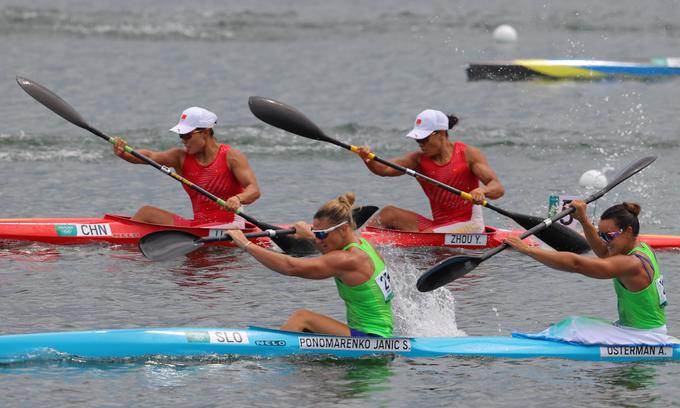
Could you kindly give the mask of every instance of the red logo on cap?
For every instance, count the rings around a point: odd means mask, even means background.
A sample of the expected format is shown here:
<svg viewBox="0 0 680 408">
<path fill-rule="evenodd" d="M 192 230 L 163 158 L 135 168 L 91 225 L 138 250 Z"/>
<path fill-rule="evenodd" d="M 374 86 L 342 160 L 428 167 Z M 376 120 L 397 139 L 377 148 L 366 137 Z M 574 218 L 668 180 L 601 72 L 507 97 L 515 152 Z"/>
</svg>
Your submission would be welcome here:
<svg viewBox="0 0 680 408">
<path fill-rule="evenodd" d="M 181 120 L 185 120 L 187 116 L 186 114 L 182 114 L 181 116 Z"/>
<path fill-rule="evenodd" d="M 416 121 L 416 125 L 419 125 L 423 122 L 422 121 L 419 117 Z"/>
</svg>

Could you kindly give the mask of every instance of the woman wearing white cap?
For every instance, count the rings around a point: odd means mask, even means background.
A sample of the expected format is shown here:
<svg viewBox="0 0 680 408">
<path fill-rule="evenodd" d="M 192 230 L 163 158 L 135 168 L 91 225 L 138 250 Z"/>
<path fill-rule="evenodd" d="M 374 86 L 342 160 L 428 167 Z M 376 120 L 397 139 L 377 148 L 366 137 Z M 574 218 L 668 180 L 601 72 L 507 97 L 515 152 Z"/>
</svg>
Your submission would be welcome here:
<svg viewBox="0 0 680 408">
<path fill-rule="evenodd" d="M 208 110 L 198 107 L 191 107 L 182 112 L 179 123 L 169 131 L 178 134 L 185 148 L 174 148 L 160 152 L 138 149 L 138 152 L 165 166 L 174 168 L 176 172 L 192 182 L 226 201 L 227 211 L 203 195 L 183 185 L 192 203 L 194 217 L 191 221 L 166 210 L 150 206 L 144 206 L 132 218 L 139 221 L 160 224 L 182 226 L 190 226 L 206 224 L 218 224 L 233 228 L 244 228 L 244 220 L 240 217 L 236 217 L 234 212 L 243 204 L 249 204 L 261 197 L 257 181 L 245 155 L 226 144 L 218 144 L 214 136 L 213 128 L 217 121 L 217 116 Z M 116 155 L 131 163 L 140 164 L 146 163 L 123 150 L 126 143 L 123 139 L 117 138 L 116 143 L 113 148 Z"/>
<path fill-rule="evenodd" d="M 372 219 L 370 225 L 407 231 L 466 233 L 476 233 L 483 232 L 485 226 L 480 207 L 472 204 L 480 204 L 486 199 L 498 199 L 504 194 L 504 188 L 481 151 L 460 141 L 451 142 L 448 138 L 448 130 L 458 123 L 458 118 L 452 115 L 448 116 L 440 111 L 428 109 L 422 112 L 417 116 L 413 130 L 406 135 L 418 143 L 420 150 L 408 153 L 391 161 L 468 193 L 473 197 L 473 202 L 465 200 L 457 195 L 424 181 L 418 179 L 430 203 L 433 219 L 429 219 L 412 211 L 392 206 L 386 206 Z M 404 173 L 369 159 L 370 148 L 366 146 L 360 149 L 360 154 L 369 170 L 375 174 L 382 176 L 400 176 Z M 480 180 L 484 185 L 480 187 Z"/>
</svg>

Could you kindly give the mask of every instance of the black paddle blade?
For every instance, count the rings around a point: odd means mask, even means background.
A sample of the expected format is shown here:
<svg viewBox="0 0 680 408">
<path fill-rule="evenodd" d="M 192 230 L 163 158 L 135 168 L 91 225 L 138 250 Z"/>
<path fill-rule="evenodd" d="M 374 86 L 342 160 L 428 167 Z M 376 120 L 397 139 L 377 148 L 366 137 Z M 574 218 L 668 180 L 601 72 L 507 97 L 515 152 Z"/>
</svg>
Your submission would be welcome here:
<svg viewBox="0 0 680 408">
<path fill-rule="evenodd" d="M 310 255 L 318 253 L 317 249 L 313 242 L 313 241 L 305 239 L 297 239 L 292 237 L 286 236 L 278 236 L 276 237 L 270 238 L 287 254 L 294 256 L 303 256 Z"/>
<path fill-rule="evenodd" d="M 443 286 L 464 275 L 475 268 L 483 261 L 482 257 L 463 255 L 459 255 L 448 258 L 440 262 L 421 275 L 417 282 L 417 289 L 421 292 L 428 292 Z"/>
<path fill-rule="evenodd" d="M 557 222 L 552 224 L 551 226 L 536 233 L 535 236 L 557 251 L 567 251 L 579 254 L 590 251 L 590 247 L 584 237 L 576 231 Z M 519 214 L 513 214 L 513 219 L 524 228 L 528 230 L 544 221 L 544 219 L 537 217 Z"/>
<path fill-rule="evenodd" d="M 357 207 L 352 209 L 352 216 L 355 222 L 357 229 L 362 227 L 379 209 L 377 206 L 363 206 Z"/>
<path fill-rule="evenodd" d="M 252 95 L 249 99 L 249 107 L 252 113 L 258 118 L 264 122 L 273 126 L 304 137 L 322 141 L 331 141 L 321 129 L 303 114 L 294 108 L 283 103 L 270 99 Z"/>
<path fill-rule="evenodd" d="M 20 77 L 16 77 L 17 82 L 21 88 L 36 100 L 46 107 L 73 124 L 82 128 L 89 129 L 90 127 L 75 109 L 53 92 L 38 83 L 26 78 Z"/>
<path fill-rule="evenodd" d="M 279 235 L 270 238 L 284 253 L 295 256 L 304 256 L 313 254 L 318 252 L 313 242 L 305 239 L 299 239 L 284 235 Z M 239 213 L 242 217 L 262 230 L 279 230 L 281 227 L 258 221 L 242 213 Z"/>
<path fill-rule="evenodd" d="M 141 238 L 138 245 L 140 250 L 146 258 L 155 261 L 161 261 L 173 259 L 187 254 L 203 246 L 200 238 L 192 234 L 183 231 L 169 230 L 164 231 L 158 231 L 148 234 Z"/>
<path fill-rule="evenodd" d="M 639 172 L 654 162 L 658 158 L 655 156 L 649 156 L 641 159 L 631 165 L 617 176 L 617 178 L 612 181 L 606 186 L 601 190 L 595 193 L 584 200 L 587 204 L 591 202 L 598 199 L 613 188 L 633 175 Z"/>
</svg>

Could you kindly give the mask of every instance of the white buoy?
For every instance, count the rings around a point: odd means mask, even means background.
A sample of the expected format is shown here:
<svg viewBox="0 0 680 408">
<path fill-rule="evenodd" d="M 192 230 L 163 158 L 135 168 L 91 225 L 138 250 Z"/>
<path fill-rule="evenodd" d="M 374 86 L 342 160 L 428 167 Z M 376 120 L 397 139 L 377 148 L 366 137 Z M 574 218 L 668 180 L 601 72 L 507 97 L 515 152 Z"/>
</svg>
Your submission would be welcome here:
<svg viewBox="0 0 680 408">
<path fill-rule="evenodd" d="M 580 178 L 579 183 L 581 186 L 589 188 L 596 188 L 600 189 L 606 186 L 608 182 L 606 176 L 599 170 L 592 169 L 584 172 Z"/>
<path fill-rule="evenodd" d="M 509 43 L 517 41 L 517 31 L 511 26 L 506 24 L 502 24 L 495 29 L 493 33 L 493 38 L 496 42 L 503 43 Z"/>
</svg>

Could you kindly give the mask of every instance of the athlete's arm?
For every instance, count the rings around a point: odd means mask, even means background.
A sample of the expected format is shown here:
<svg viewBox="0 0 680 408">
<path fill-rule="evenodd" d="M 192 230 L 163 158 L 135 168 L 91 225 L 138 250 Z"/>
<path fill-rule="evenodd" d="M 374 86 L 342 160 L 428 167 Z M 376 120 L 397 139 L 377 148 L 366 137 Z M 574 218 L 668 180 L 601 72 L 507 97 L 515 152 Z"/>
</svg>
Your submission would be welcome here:
<svg viewBox="0 0 680 408">
<path fill-rule="evenodd" d="M 370 147 L 366 146 L 363 146 L 359 148 L 358 154 L 363 160 L 367 168 L 374 174 L 385 177 L 394 177 L 406 174 L 393 168 L 368 158 L 371 152 Z M 401 166 L 411 169 L 417 169 L 421 153 L 419 152 L 410 152 L 400 157 L 392 159 L 390 161 Z"/>
<path fill-rule="evenodd" d="M 360 267 L 359 258 L 348 251 L 334 251 L 315 258 L 296 258 L 284 254 L 276 253 L 260 247 L 251 249 L 255 245 L 250 245 L 245 249 L 265 266 L 270 269 L 285 275 L 294 276 L 309 279 L 324 279 L 332 277 L 340 278 L 345 274 L 357 271 Z"/>
<path fill-rule="evenodd" d="M 564 271 L 576 273 L 593 278 L 600 279 L 623 278 L 634 276 L 639 273 L 640 263 L 637 258 L 623 255 L 618 255 L 603 259 L 589 256 L 578 255 L 570 252 L 554 251 L 550 251 L 528 245 L 517 237 L 513 236 L 508 236 L 503 241 L 515 249 L 552 268 Z"/>
<path fill-rule="evenodd" d="M 184 152 L 181 148 L 173 148 L 165 151 L 159 152 L 143 149 L 135 149 L 135 151 L 162 165 L 173 168 L 179 173 L 180 165 Z M 127 161 L 134 164 L 147 164 L 146 162 L 125 151 L 124 148 L 127 143 L 124 139 L 116 136 L 113 148 L 114 154 Z"/>
<path fill-rule="evenodd" d="M 241 204 L 250 204 L 257 200 L 261 195 L 259 186 L 254 173 L 245 155 L 237 149 L 231 148 L 227 154 L 227 158 L 228 166 L 240 184 L 244 187 L 244 191 L 237 195 Z"/>
<path fill-rule="evenodd" d="M 582 225 L 585 237 L 590 247 L 597 256 L 601 258 L 605 258 L 609 256 L 609 253 L 606 246 L 599 237 L 598 232 L 594 225 L 590 221 L 587 216 L 587 210 L 586 212 L 587 205 L 584 201 L 578 200 L 573 200 L 569 205 L 577 209 L 575 210 L 573 217 Z"/>
<path fill-rule="evenodd" d="M 504 194 L 504 188 L 493 170 L 490 166 L 484 154 L 479 149 L 468 145 L 465 151 L 465 156 L 468 162 L 469 167 L 472 172 L 484 185 L 483 187 L 476 189 L 485 195 L 483 196 L 493 199 L 501 198 Z"/>
<path fill-rule="evenodd" d="M 230 230 L 226 232 L 232 237 L 234 243 L 245 250 L 263 265 L 268 268 L 283 275 L 294 276 L 309 279 L 324 279 L 334 277 L 341 278 L 344 274 L 360 271 L 362 266 L 362 258 L 356 254 L 346 251 L 333 251 L 316 258 L 298 258 L 266 249 L 256 245 L 249 244 L 241 230 Z"/>
</svg>

